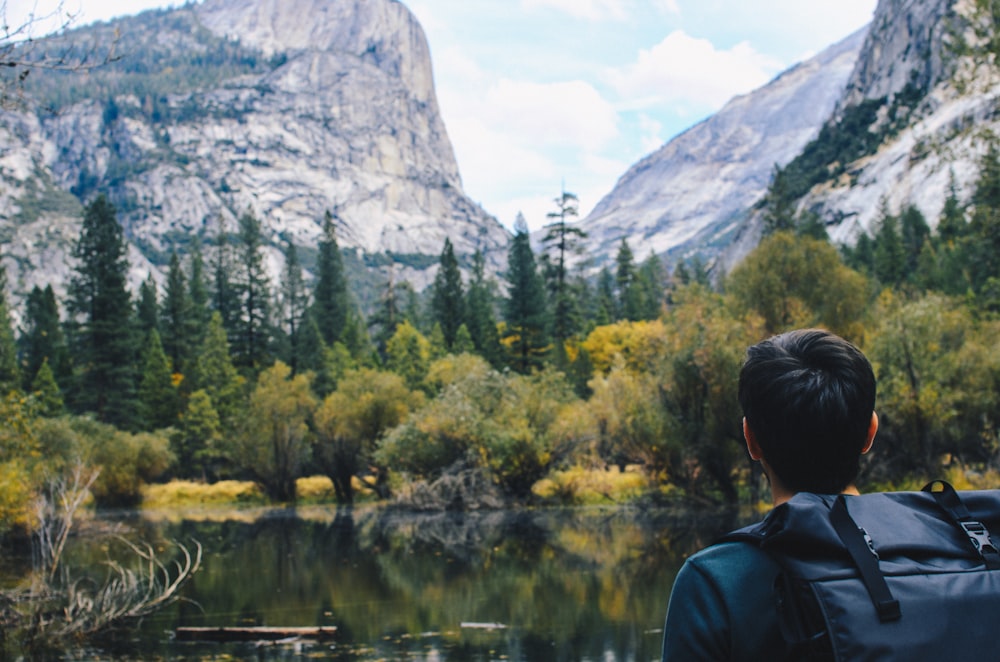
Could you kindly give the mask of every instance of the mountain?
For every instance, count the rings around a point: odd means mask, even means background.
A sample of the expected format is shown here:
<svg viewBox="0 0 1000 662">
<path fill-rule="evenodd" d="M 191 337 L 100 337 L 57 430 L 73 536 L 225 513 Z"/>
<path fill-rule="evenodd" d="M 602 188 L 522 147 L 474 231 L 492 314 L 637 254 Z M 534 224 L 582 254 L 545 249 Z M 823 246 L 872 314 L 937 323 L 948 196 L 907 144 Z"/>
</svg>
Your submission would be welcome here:
<svg viewBox="0 0 1000 662">
<path fill-rule="evenodd" d="M 830 125 L 833 129 L 843 126 L 853 112 L 868 105 L 875 115 L 868 127 L 872 147 L 845 167 L 845 176 L 819 178 L 798 201 L 798 208 L 820 214 L 834 242 L 851 242 L 862 232 L 872 233 L 884 205 L 892 214 L 911 204 L 919 209 L 932 226 L 937 222 L 945 200 L 953 184 L 960 202 L 969 203 L 979 174 L 980 163 L 990 141 L 1000 134 L 1000 73 L 995 63 L 1000 51 L 997 21 L 990 4 L 957 0 L 881 0 L 854 73 Z"/>
<path fill-rule="evenodd" d="M 238 216 L 249 211 L 261 220 L 268 246 L 268 261 L 277 280 L 285 242 L 294 242 L 308 267 L 327 210 L 335 215 L 339 244 L 357 253 L 355 279 L 377 289 L 380 278 L 364 274 L 361 264 L 412 282 L 418 289 L 430 280 L 446 236 L 461 256 L 481 248 L 494 268 L 505 262 L 508 231 L 466 196 L 436 100 L 428 46 L 419 23 L 401 3 L 391 0 L 210 0 L 85 27 L 51 39 L 52 44 L 115 44 L 116 61 L 83 73 L 39 72 L 27 80 L 35 108 L 0 112 L 0 240 L 15 296 L 50 281 L 59 290 L 69 277 L 69 250 L 80 224 L 81 202 L 105 191 L 117 208 L 129 242 L 133 285 L 152 272 L 161 274 L 172 250 L 185 251 L 192 237 L 199 236 L 208 251 L 220 231 L 236 232 Z"/>
<path fill-rule="evenodd" d="M 984 154 L 1000 133 L 1000 19 L 992 4 L 959 0 L 880 0 L 869 28 L 788 71 L 759 90 L 730 102 L 722 111 L 678 137 L 631 168 L 581 225 L 592 236 L 586 252 L 610 259 L 622 236 L 641 249 L 647 246 L 659 254 L 703 255 L 725 272 L 758 244 L 762 233 L 768 183 L 781 166 L 781 193 L 797 214 L 816 214 L 834 243 L 852 244 L 862 233 L 873 235 L 884 211 L 895 214 L 910 206 L 918 208 L 933 228 L 951 191 L 963 205 L 971 202 Z"/>
<path fill-rule="evenodd" d="M 787 70 L 768 84 L 748 94 L 734 98 L 717 113 L 679 135 L 629 169 L 579 226 L 589 234 L 586 253 L 612 260 L 621 239 L 626 237 L 633 249 L 642 251 L 714 254 L 728 245 L 753 204 L 765 193 L 776 165 L 786 165 L 815 137 L 842 97 L 865 39 L 866 30 L 861 30 L 812 58 Z"/>
</svg>

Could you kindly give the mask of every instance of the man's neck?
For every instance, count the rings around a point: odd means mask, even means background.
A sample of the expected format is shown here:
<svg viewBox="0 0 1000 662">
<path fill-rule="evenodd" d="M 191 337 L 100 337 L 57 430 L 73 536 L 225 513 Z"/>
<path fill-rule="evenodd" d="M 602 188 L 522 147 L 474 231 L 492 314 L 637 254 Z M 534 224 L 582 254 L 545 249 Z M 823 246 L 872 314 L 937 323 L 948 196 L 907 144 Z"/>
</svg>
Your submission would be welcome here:
<svg viewBox="0 0 1000 662">
<path fill-rule="evenodd" d="M 774 508 L 790 500 L 796 493 L 787 489 L 772 477 L 771 483 L 772 499 Z M 856 496 L 860 494 L 855 484 L 851 483 L 842 490 L 841 494 Z"/>
</svg>

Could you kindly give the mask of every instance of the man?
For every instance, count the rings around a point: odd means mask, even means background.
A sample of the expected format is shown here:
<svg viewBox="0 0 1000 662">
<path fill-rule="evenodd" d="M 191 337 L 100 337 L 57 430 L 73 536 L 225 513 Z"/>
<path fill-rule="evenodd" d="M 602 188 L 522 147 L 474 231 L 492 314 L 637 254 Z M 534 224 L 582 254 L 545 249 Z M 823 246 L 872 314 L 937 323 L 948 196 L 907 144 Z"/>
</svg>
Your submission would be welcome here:
<svg viewBox="0 0 1000 662">
<path fill-rule="evenodd" d="M 860 457 L 870 449 L 879 423 L 874 410 L 876 382 L 870 363 L 855 346 L 837 336 L 821 330 L 799 330 L 779 335 L 749 348 L 739 379 L 739 400 L 744 413 L 743 430 L 751 459 L 760 462 L 769 482 L 775 507 L 799 492 L 858 494 L 854 482 L 859 471 Z M 780 568 L 762 549 L 742 542 L 729 542 L 707 548 L 689 558 L 677 575 L 668 605 L 663 644 L 663 661 L 690 662 L 702 660 L 756 662 L 782 659 L 785 646 L 778 624 L 773 586 Z"/>
</svg>

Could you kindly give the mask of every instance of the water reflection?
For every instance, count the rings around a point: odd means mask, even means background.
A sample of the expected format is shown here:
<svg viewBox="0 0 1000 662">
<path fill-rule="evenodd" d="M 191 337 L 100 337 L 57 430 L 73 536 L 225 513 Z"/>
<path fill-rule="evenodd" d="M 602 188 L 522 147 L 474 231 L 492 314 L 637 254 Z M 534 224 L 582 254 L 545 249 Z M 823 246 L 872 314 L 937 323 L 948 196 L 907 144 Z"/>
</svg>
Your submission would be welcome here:
<svg viewBox="0 0 1000 662">
<path fill-rule="evenodd" d="M 186 588 L 186 599 L 145 623 L 138 636 L 106 652 L 115 659 L 161 657 L 178 660 L 229 659 L 289 659 L 460 661 L 511 660 L 527 662 L 597 660 L 608 662 L 658 659 L 662 621 L 671 584 L 685 556 L 741 522 L 736 514 L 684 515 L 619 510 L 557 510 L 426 515 L 370 509 L 305 508 L 241 513 L 238 519 L 197 515 L 158 518 L 149 514 L 126 520 L 137 536 L 161 541 L 196 538 L 206 547 L 203 568 Z M 234 626 L 239 625 L 297 626 L 334 624 L 339 630 L 334 644 L 301 642 L 263 647 L 250 644 L 193 644 L 173 641 L 169 635 L 177 626 Z M 495 622 L 503 628 L 481 627 Z"/>
</svg>

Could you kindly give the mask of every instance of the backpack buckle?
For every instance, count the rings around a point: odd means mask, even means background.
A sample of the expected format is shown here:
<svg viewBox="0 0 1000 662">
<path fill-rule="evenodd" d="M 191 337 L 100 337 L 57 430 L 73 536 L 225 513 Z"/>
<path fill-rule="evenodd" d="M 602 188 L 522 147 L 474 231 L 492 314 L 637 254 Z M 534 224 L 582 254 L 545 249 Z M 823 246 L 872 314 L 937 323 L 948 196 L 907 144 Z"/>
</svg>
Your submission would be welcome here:
<svg viewBox="0 0 1000 662">
<path fill-rule="evenodd" d="M 959 522 L 978 552 L 982 555 L 989 553 L 994 554 L 1000 553 L 991 538 L 987 529 L 981 522 L 972 520 Z"/>
</svg>

